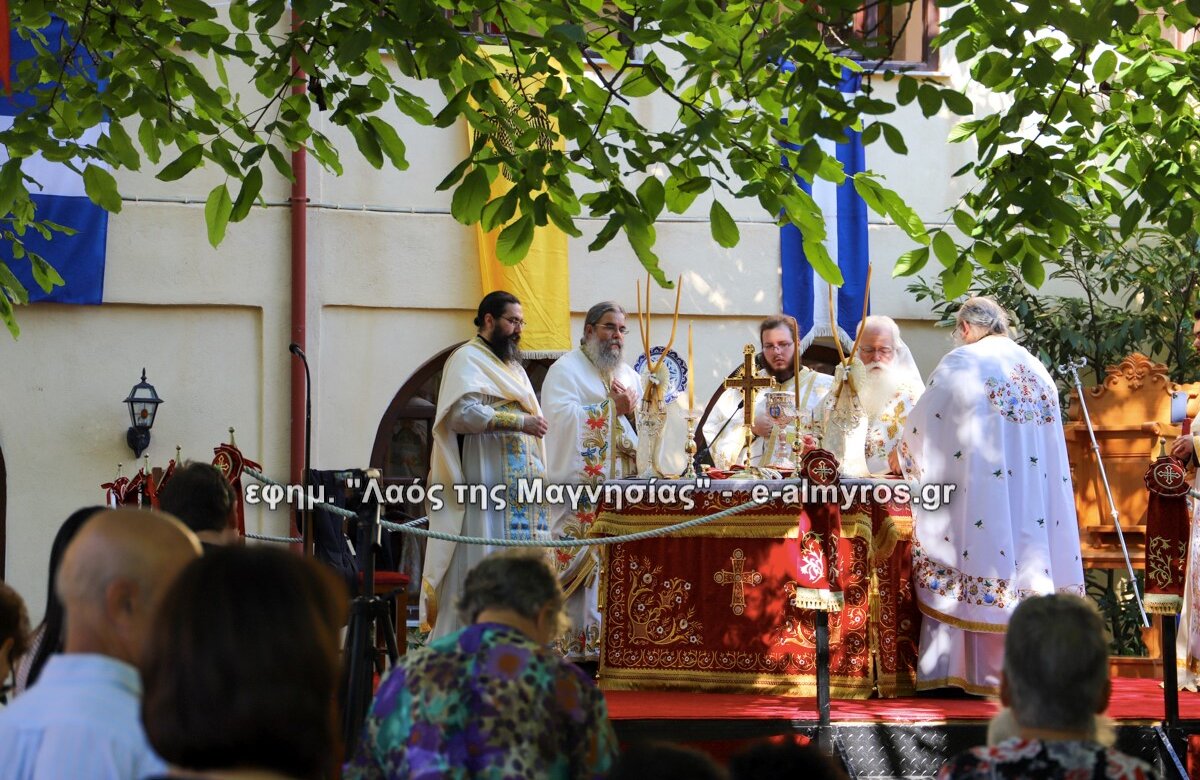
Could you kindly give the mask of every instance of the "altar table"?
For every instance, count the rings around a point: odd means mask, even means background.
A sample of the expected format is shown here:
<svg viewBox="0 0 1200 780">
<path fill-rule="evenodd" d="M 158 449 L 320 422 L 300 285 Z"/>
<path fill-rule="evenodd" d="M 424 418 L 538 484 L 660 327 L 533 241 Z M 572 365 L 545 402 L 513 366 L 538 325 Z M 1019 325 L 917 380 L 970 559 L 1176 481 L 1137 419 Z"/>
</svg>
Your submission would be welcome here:
<svg viewBox="0 0 1200 780">
<path fill-rule="evenodd" d="M 912 518 L 908 506 L 857 499 L 845 510 L 835 504 L 786 502 L 781 496 L 738 514 L 666 536 L 602 547 L 600 602 L 604 614 L 599 687 L 608 690 L 672 689 L 816 696 L 815 608 L 829 611 L 831 694 L 837 698 L 895 697 L 913 694 L 920 618 L 911 583 Z M 722 479 L 692 493 L 693 506 L 645 502 L 600 503 L 590 534 L 614 536 L 649 530 L 704 516 L 749 501 L 754 482 Z M 843 479 L 840 484 L 851 488 L 878 481 Z M 763 482 L 776 492 L 788 482 Z"/>
</svg>

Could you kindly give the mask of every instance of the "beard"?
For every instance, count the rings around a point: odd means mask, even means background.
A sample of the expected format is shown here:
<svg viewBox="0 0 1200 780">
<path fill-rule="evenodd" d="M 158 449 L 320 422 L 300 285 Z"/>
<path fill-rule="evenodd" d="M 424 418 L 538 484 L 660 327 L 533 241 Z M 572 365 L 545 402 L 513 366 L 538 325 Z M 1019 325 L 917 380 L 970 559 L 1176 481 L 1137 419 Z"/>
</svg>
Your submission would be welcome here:
<svg viewBox="0 0 1200 780">
<path fill-rule="evenodd" d="M 483 338 L 494 353 L 503 363 L 517 363 L 521 358 L 521 353 L 519 348 L 520 334 L 515 332 L 507 336 L 494 333 L 489 337 Z"/>
<path fill-rule="evenodd" d="M 794 366 L 790 363 L 780 369 L 776 370 L 766 358 L 760 353 L 758 361 L 758 366 L 765 370 L 770 376 L 774 378 L 777 384 L 782 385 L 792 380 L 794 372 Z"/>
<path fill-rule="evenodd" d="M 614 341 L 602 341 L 598 338 L 593 337 L 584 341 L 580 348 L 597 369 L 603 378 L 610 380 L 623 358 L 623 348 Z"/>
<path fill-rule="evenodd" d="M 866 380 L 858 390 L 860 400 L 866 413 L 873 418 L 878 417 L 893 400 L 901 385 L 901 375 L 892 364 L 875 361 L 870 363 L 864 364 L 866 369 Z"/>
</svg>

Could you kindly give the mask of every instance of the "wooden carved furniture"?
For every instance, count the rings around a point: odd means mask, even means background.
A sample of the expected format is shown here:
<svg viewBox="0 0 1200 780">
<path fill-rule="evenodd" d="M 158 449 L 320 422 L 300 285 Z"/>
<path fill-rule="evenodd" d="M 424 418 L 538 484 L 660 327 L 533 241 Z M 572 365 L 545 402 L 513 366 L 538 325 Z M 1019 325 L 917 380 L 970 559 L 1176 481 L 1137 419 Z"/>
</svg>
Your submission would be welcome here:
<svg viewBox="0 0 1200 780">
<path fill-rule="evenodd" d="M 1109 366 L 1103 385 L 1085 388 L 1085 399 L 1131 557 L 1137 565 L 1143 559 L 1147 497 L 1143 476 L 1149 463 L 1157 456 L 1161 437 L 1170 440 L 1179 435 L 1180 426 L 1170 424 L 1170 399 L 1173 391 L 1184 390 L 1190 394 L 1189 413 L 1194 415 L 1200 384 L 1178 385 L 1168 379 L 1166 365 L 1153 363 L 1144 355 L 1136 352 L 1116 366 Z M 1104 488 L 1076 392 L 1072 390 L 1065 429 L 1068 456 L 1072 469 L 1077 516 L 1080 527 L 1085 568 L 1123 568 L 1124 564 Z"/>
<path fill-rule="evenodd" d="M 1143 568 L 1148 495 L 1142 476 L 1159 451 L 1160 441 L 1169 442 L 1180 433 L 1180 426 L 1171 424 L 1171 394 L 1177 390 L 1189 393 L 1189 416 L 1196 414 L 1200 384 L 1179 385 L 1169 380 L 1166 367 L 1137 352 L 1115 366 L 1108 366 L 1102 385 L 1084 388 L 1084 396 L 1132 563 L 1137 570 Z M 1073 480 L 1085 569 L 1125 569 L 1125 565 L 1109 504 L 1076 391 L 1072 390 L 1064 431 Z M 1147 659 L 1116 659 L 1116 674 L 1140 676 L 1161 674 L 1157 661 L 1161 658 L 1157 628 L 1142 633 L 1150 655 Z"/>
</svg>

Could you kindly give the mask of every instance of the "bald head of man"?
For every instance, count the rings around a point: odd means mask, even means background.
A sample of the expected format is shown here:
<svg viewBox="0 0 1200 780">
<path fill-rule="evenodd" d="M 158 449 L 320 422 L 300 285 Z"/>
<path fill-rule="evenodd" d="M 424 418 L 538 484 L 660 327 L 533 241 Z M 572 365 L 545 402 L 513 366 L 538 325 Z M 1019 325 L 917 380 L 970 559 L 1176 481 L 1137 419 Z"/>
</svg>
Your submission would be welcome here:
<svg viewBox="0 0 1200 780">
<path fill-rule="evenodd" d="M 125 662 L 136 667 L 140 666 L 143 645 L 157 605 L 171 583 L 187 563 L 201 555 L 200 544 L 193 533 L 172 516 L 148 510 L 120 509 L 99 513 L 90 519 L 67 548 L 55 583 L 66 614 L 65 652 L 102 654 Z"/>
</svg>

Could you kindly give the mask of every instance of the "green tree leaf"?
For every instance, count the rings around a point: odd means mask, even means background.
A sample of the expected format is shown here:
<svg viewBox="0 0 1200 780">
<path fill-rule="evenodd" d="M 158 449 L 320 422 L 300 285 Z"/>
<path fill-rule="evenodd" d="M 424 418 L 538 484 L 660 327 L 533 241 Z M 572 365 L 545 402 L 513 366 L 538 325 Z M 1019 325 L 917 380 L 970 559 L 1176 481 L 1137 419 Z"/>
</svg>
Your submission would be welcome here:
<svg viewBox="0 0 1200 780">
<path fill-rule="evenodd" d="M 106 170 L 96 165 L 89 165 L 83 170 L 83 181 L 86 194 L 95 203 L 111 213 L 119 213 L 121 209 L 121 199 L 117 189 L 115 178 Z"/>
<path fill-rule="evenodd" d="M 206 200 L 205 213 L 209 244 L 215 248 L 219 246 L 225 235 L 227 226 L 233 209 L 233 204 L 226 184 L 221 184 L 213 189 Z"/>
<path fill-rule="evenodd" d="M 893 270 L 893 276 L 907 276 L 915 274 L 921 270 L 927 262 L 929 257 L 930 251 L 928 247 L 920 247 L 902 254 L 897 260 Z"/>
<path fill-rule="evenodd" d="M 486 172 L 480 167 L 475 167 L 463 178 L 462 182 L 453 194 L 451 204 L 451 215 L 462 224 L 469 225 L 479 221 L 483 207 L 487 204 L 491 193 L 490 185 Z"/>
<path fill-rule="evenodd" d="M 514 265 L 524 258 L 528 252 L 534 237 L 535 225 L 531 214 L 523 214 L 521 217 L 501 230 L 496 245 L 497 258 L 505 265 Z"/>
<path fill-rule="evenodd" d="M 162 181 L 174 181 L 181 178 L 199 165 L 203 158 L 204 146 L 197 144 L 190 147 L 177 158 L 166 166 L 155 177 Z"/>
<path fill-rule="evenodd" d="M 710 227 L 713 238 L 721 247 L 730 248 L 737 245 L 740 239 L 740 232 L 737 225 L 729 213 L 719 201 L 714 200 L 710 209 Z"/>
<path fill-rule="evenodd" d="M 938 231 L 933 235 L 932 242 L 932 248 L 939 261 L 947 268 L 955 267 L 958 263 L 958 250 L 951 236 L 947 233 L 943 231 Z"/>
</svg>

